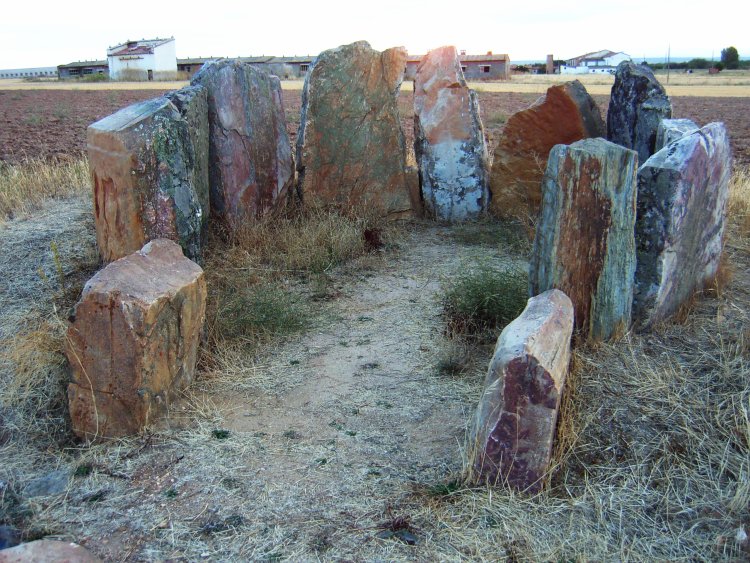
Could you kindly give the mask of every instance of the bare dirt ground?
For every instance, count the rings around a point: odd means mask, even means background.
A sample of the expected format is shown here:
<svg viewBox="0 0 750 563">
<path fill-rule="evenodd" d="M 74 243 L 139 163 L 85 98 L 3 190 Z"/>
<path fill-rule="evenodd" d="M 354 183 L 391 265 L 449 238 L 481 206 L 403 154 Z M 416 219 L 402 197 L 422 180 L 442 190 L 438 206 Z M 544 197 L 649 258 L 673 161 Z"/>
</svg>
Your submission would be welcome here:
<svg viewBox="0 0 750 563">
<path fill-rule="evenodd" d="M 399 539 L 377 537 L 398 517 L 410 517 L 399 510 L 402 499 L 424 496 L 461 471 L 465 431 L 482 387 L 482 370 L 467 378 L 442 375 L 438 365 L 445 347 L 438 295 L 442 282 L 480 260 L 509 259 L 500 250 L 459 244 L 446 227 L 414 225 L 394 250 L 379 258 L 367 257 L 333 273 L 335 299 L 322 305 L 315 329 L 281 344 L 251 363 L 240 354 L 230 376 L 220 381 L 202 379 L 165 425 L 141 438 L 89 449 L 70 444 L 61 450 L 44 452 L 0 446 L 0 454 L 12 470 L 1 477 L 19 493 L 19 502 L 34 503 L 33 533 L 57 536 L 84 544 L 106 560 L 287 560 L 314 560 L 320 556 L 333 559 L 454 558 L 449 547 L 433 541 L 430 522 L 410 521 L 409 529 L 420 550 Z M 4 288 L 3 314 L 27 319 L 52 306 L 51 290 L 40 280 L 34 266 L 42 268 L 53 281 L 58 266 L 49 248 L 51 240 L 66 241 L 58 251 L 62 270 L 80 268 L 80 258 L 96 252 L 87 200 L 52 202 L 31 219 L 10 221 L 1 230 L 0 250 L 6 274 L 18 286 Z M 33 479 L 61 469 L 71 476 L 62 496 L 28 499 L 22 491 Z M 73 476 L 82 466 L 92 468 L 89 474 Z"/>
<path fill-rule="evenodd" d="M 154 97 L 167 90 L 111 90 L 0 90 L 0 161 L 16 162 L 25 158 L 65 158 L 85 151 L 86 126 L 129 104 Z M 672 97 L 675 117 L 690 118 L 700 125 L 715 121 L 722 121 L 727 124 L 734 147 L 735 157 L 738 163 L 750 163 L 750 112 L 747 108 L 747 98 L 733 97 Z M 494 92 L 478 91 L 482 116 L 490 148 L 495 146 L 507 118 L 515 112 L 527 107 L 540 96 L 534 93 Z M 294 141 L 300 118 L 301 94 L 300 90 L 284 90 L 284 100 L 290 137 Z M 402 116 L 402 125 L 410 147 L 413 137 L 413 109 L 411 92 L 402 92 L 399 105 Z M 593 95 L 605 117 L 609 99 L 608 95 Z"/>
</svg>

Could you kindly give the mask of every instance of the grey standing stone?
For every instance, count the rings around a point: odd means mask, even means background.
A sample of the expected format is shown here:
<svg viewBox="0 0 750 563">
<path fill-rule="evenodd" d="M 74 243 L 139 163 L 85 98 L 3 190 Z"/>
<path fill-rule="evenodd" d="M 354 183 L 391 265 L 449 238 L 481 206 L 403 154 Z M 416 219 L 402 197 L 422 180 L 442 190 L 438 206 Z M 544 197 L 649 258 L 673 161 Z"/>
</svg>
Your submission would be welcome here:
<svg viewBox="0 0 750 563">
<path fill-rule="evenodd" d="M 712 281 L 718 270 L 722 251 L 732 160 L 728 134 L 723 123 L 711 123 L 696 132 L 686 135 L 665 147 L 645 162 L 638 171 L 638 216 L 636 226 L 637 262 L 634 309 L 634 314 L 642 327 L 648 327 L 671 316 L 695 293 Z"/>
<path fill-rule="evenodd" d="M 561 289 L 574 303 L 576 331 L 592 340 L 606 340 L 623 333 L 630 326 L 635 265 L 634 229 L 636 214 L 636 180 L 637 156 L 635 152 L 599 138 L 582 140 L 570 145 L 556 145 L 550 153 L 542 188 L 542 203 L 530 266 L 530 289 L 532 296 L 553 288 Z"/>
<path fill-rule="evenodd" d="M 659 124 L 657 131 L 655 146 L 655 152 L 657 152 L 672 142 L 677 140 L 688 134 L 698 130 L 699 128 L 691 119 L 663 119 Z"/>
<path fill-rule="evenodd" d="M 273 209 L 278 202 L 285 201 L 294 180 L 294 171 L 290 143 L 287 132 L 279 79 L 238 60 L 208 61 L 193 78 L 192 85 L 201 85 L 207 89 L 209 132 L 209 177 L 212 214 L 223 222 L 231 231 L 235 231 L 247 221 Z"/>
<path fill-rule="evenodd" d="M 435 218 L 444 221 L 461 221 L 475 219 L 485 211 L 489 198 L 489 158 L 476 93 L 467 87 L 455 47 L 449 46 L 430 51 L 421 61 L 417 69 L 414 87 L 415 153 L 419 167 L 422 195 L 426 211 Z"/>
<path fill-rule="evenodd" d="M 208 169 L 209 163 L 209 137 L 207 91 L 201 86 L 187 86 L 179 90 L 164 95 L 173 103 L 187 123 L 193 155 L 193 183 L 202 211 L 201 219 L 202 227 L 202 234 L 205 240 L 210 212 L 209 181 Z"/>
<path fill-rule="evenodd" d="M 518 490 L 534 493 L 541 490 L 551 455 L 561 397 L 569 368 L 571 340 L 574 318 L 572 302 L 563 292 L 553 289 L 531 298 L 522 314 L 507 326 L 499 336 L 486 379 L 485 388 L 476 413 L 469 450 L 472 454 L 473 477 L 476 482 L 491 484 L 505 484 Z"/>
<path fill-rule="evenodd" d="M 199 262 L 201 258 L 201 236 L 203 209 L 196 191 L 194 151 L 188 123 L 173 104 L 165 96 L 131 105 L 89 126 L 87 136 L 89 162 L 94 186 L 94 207 L 98 246 L 103 260 L 113 261 L 140 249 L 146 242 L 159 238 L 168 238 L 179 243 L 188 257 Z"/>
<path fill-rule="evenodd" d="M 607 139 L 613 142 L 636 151 L 639 157 L 639 162 L 643 162 L 656 151 L 656 135 L 660 120 L 672 118 L 672 105 L 663 87 L 658 81 L 649 67 L 645 65 L 637 65 L 629 61 L 624 61 L 618 65 L 612 90 L 607 117 Z"/>
</svg>

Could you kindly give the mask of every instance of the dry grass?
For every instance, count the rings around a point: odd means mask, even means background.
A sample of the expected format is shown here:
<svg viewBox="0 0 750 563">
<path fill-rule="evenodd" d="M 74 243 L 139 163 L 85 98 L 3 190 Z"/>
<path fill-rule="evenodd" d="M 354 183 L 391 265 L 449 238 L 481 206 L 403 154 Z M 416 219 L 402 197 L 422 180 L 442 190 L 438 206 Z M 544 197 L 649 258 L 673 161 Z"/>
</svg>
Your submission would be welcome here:
<svg viewBox="0 0 750 563">
<path fill-rule="evenodd" d="M 88 161 L 82 157 L 68 161 L 55 163 L 41 160 L 29 160 L 20 164 L 10 165 L 0 163 L 0 223 L 10 218 L 30 213 L 46 200 L 90 193 L 90 183 Z"/>
<path fill-rule="evenodd" d="M 730 185 L 730 192 L 728 204 L 728 214 L 732 219 L 732 224 L 738 232 L 732 233 L 732 237 L 744 239 L 750 238 L 750 167 L 746 166 L 739 166 L 735 168 Z"/>
</svg>

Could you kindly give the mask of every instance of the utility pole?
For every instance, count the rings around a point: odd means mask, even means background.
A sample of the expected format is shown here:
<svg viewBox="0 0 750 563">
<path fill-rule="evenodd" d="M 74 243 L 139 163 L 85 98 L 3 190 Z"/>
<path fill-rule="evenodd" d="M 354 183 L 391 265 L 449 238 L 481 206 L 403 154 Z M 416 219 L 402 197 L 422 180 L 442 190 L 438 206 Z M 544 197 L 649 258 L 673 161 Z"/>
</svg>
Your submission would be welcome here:
<svg viewBox="0 0 750 563">
<path fill-rule="evenodd" d="M 670 43 L 668 47 L 667 62 L 667 81 L 666 79 L 667 84 L 669 84 L 670 70 L 670 65 L 671 49 L 671 45 Z"/>
</svg>

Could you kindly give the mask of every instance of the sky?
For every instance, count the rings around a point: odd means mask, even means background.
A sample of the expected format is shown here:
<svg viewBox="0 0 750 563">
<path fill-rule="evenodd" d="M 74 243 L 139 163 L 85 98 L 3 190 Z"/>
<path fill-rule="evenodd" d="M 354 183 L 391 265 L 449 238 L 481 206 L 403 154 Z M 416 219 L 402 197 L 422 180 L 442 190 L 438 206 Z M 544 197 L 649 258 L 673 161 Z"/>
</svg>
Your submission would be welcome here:
<svg viewBox="0 0 750 563">
<path fill-rule="evenodd" d="M 175 36 L 177 58 L 266 55 L 314 55 L 326 49 L 364 39 L 379 51 L 394 46 L 405 46 L 410 54 L 422 54 L 441 45 L 453 45 L 469 54 L 506 53 L 514 60 L 542 60 L 550 53 L 560 60 L 603 49 L 625 52 L 637 60 L 646 57 L 688 57 L 719 58 L 722 47 L 735 46 L 743 59 L 750 58 L 750 34 L 747 30 L 750 13 L 748 0 L 725 0 L 718 4 L 691 0 L 585 0 L 574 2 L 542 0 L 476 0 L 472 2 L 396 0 L 362 3 L 352 0 L 290 0 L 271 2 L 215 0 L 169 2 L 136 0 L 113 2 L 82 0 L 18 0 L 5 2 L 0 10 L 0 69 L 54 66 L 80 60 L 106 59 L 106 48 L 133 39 Z"/>
</svg>

